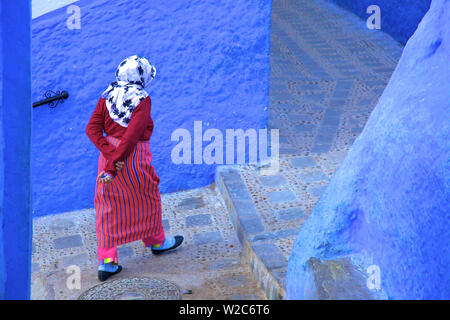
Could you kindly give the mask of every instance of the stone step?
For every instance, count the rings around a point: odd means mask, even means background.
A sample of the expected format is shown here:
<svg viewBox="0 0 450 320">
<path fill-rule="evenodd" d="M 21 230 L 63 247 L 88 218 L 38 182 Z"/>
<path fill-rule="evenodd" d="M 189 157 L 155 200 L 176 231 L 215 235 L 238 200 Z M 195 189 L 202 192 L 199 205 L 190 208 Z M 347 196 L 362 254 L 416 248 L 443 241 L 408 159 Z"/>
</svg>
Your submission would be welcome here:
<svg viewBox="0 0 450 320">
<path fill-rule="evenodd" d="M 243 249 L 243 254 L 244 258 L 249 265 L 254 276 L 264 291 L 268 299 L 273 300 L 278 300 L 285 299 L 286 294 L 285 287 L 285 280 L 288 261 L 277 246 L 261 242 L 258 240 L 269 240 L 284 236 L 284 234 L 275 232 L 265 232 L 264 227 L 245 184 L 240 175 L 239 170 L 231 166 L 217 168 L 215 178 L 215 182 L 223 197 L 231 218 L 231 220 Z M 296 232 L 296 230 L 291 230 L 291 232 Z"/>
</svg>

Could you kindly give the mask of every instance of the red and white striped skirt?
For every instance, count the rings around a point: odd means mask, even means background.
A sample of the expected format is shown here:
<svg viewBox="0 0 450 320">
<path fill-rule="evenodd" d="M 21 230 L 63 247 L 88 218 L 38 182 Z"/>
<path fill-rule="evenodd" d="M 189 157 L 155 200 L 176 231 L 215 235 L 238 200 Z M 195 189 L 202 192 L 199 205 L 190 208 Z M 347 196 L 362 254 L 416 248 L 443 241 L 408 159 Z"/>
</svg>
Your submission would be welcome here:
<svg viewBox="0 0 450 320">
<path fill-rule="evenodd" d="M 160 180 L 151 164 L 152 158 L 149 146 L 149 141 L 139 141 L 133 152 L 125 161 L 123 168 L 111 182 L 107 184 L 96 182 L 94 203 L 96 212 L 96 230 L 98 246 L 104 248 L 109 248 L 130 242 L 158 236 L 163 232 L 161 210 L 161 200 L 158 186 Z M 105 167 L 108 160 L 100 153 L 98 164 L 98 175 Z M 107 141 L 117 147 L 120 141 L 119 139 L 107 136 Z"/>
</svg>

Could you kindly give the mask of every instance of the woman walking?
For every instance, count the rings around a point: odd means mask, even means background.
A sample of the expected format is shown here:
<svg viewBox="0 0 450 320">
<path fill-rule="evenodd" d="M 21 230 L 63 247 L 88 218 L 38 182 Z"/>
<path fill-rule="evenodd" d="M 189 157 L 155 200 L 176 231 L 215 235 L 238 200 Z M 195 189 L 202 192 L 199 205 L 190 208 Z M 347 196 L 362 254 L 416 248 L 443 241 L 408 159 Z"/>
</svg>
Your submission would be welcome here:
<svg viewBox="0 0 450 320">
<path fill-rule="evenodd" d="M 151 248 L 153 254 L 157 254 L 174 249 L 184 241 L 182 236 L 166 237 L 162 226 L 161 205 L 159 190 L 159 178 L 151 164 L 152 158 L 148 143 L 153 130 L 153 122 L 151 118 L 151 100 L 145 89 L 156 75 L 156 69 L 146 59 L 135 55 L 128 58 L 121 62 L 115 74 L 117 81 L 110 84 L 99 100 L 86 129 L 88 137 L 100 151 L 94 201 L 96 213 L 96 231 L 98 246 L 98 279 L 104 281 L 111 276 L 120 272 L 122 268 L 118 263 L 117 246 L 141 239 L 145 246 Z"/>
</svg>

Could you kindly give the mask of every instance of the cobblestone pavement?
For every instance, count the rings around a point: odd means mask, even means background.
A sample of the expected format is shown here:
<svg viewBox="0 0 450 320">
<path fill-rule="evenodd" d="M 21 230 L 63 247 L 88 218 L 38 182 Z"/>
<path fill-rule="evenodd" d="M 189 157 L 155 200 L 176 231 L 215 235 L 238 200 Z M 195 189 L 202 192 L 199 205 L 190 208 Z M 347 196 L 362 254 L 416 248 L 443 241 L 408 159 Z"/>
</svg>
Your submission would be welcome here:
<svg viewBox="0 0 450 320">
<path fill-rule="evenodd" d="M 118 247 L 119 262 L 125 269 L 110 280 L 137 277 L 148 277 L 167 280 L 179 286 L 181 290 L 192 289 L 192 294 L 183 295 L 183 299 L 265 299 L 265 295 L 251 275 L 249 267 L 241 258 L 241 247 L 221 197 L 217 192 L 214 184 L 209 187 L 162 195 L 163 211 L 163 222 L 167 234 L 182 234 L 185 238 L 184 244 L 172 253 L 155 256 L 138 241 Z M 97 279 L 97 268 L 95 222 L 95 211 L 90 209 L 43 217 L 35 219 L 33 229 L 32 280 L 32 299 L 77 299 L 81 293 L 100 283 Z M 68 267 L 73 265 L 79 266 L 81 270 L 81 290 L 69 289 L 66 281 L 70 275 L 66 273 Z"/>
<path fill-rule="evenodd" d="M 355 15 L 325 1 L 295 0 L 273 0 L 271 33 L 271 67 L 270 82 L 269 129 L 280 129 L 280 172 L 271 176 L 262 176 L 257 165 L 238 166 L 237 170 L 249 193 L 257 212 L 250 218 L 247 209 L 239 213 L 239 209 L 242 205 L 242 195 L 233 199 L 233 194 L 243 193 L 233 191 L 240 183 L 231 171 L 223 178 L 248 240 L 254 251 L 280 284 L 284 288 L 288 258 L 298 230 L 310 214 L 329 181 L 354 141 L 362 130 L 372 110 L 375 106 L 399 60 L 403 46 L 381 31 L 368 29 L 363 21 Z M 254 225 L 262 225 L 257 230 Z M 227 186 L 227 179 L 232 183 Z"/>
</svg>

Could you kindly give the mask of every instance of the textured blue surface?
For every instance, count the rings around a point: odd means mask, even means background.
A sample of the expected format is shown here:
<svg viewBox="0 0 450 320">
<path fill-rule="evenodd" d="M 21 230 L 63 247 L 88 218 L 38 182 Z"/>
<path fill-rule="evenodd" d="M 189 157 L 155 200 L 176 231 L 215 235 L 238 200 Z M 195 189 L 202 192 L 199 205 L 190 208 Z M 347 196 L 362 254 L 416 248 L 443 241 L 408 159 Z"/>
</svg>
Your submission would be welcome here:
<svg viewBox="0 0 450 320">
<path fill-rule="evenodd" d="M 3 128 L 3 121 L 0 121 L 0 226 L 3 226 L 3 204 L 4 182 L 4 163 L 3 159 L 4 155 Z M 4 297 L 5 289 L 6 275 L 4 254 L 3 239 L 3 227 L 0 227 L 0 299 Z M 0 50 L 0 119 L 3 119 L 3 100 L 2 91 L 3 93 L 3 50 Z M 2 49 L 3 43 L 3 30 L 2 23 L 0 20 L 0 46 Z M 0 18 L 2 13 L 2 5 L 0 5 Z"/>
<path fill-rule="evenodd" d="M 361 134 L 357 139 L 331 181 L 310 217 L 299 231 L 289 261 L 287 281 L 287 298 L 292 299 L 310 298 L 308 289 L 314 286 L 306 262 L 312 257 L 326 260 L 344 256 L 348 256 L 364 267 L 374 264 L 379 266 L 381 271 L 381 289 L 389 299 L 450 299 L 450 127 L 448 115 L 450 110 L 450 64 L 450 0 L 434 0 L 430 9 L 407 44 L 395 72 Z"/>
<path fill-rule="evenodd" d="M 1 99 L 1 110 L 0 140 L 1 154 L 0 167 L 0 192 L 0 220 L 1 224 L 0 239 L 0 293 L 0 298 L 11 299 L 25 299 L 29 298 L 31 265 L 31 237 L 30 164 L 31 120 L 31 6 L 30 0 L 1 1 L 2 56 L 1 81 L 2 90 Z"/>
<path fill-rule="evenodd" d="M 381 30 L 390 34 L 398 41 L 405 44 L 407 41 L 415 31 L 419 23 L 429 8 L 430 6 L 431 0 L 357 0 L 329 0 L 353 12 L 365 20 L 370 17 L 371 13 L 366 12 L 367 8 L 372 5 L 377 5 L 380 7 L 381 15 Z"/>
<path fill-rule="evenodd" d="M 203 1 L 130 1 L 82 0 L 75 3 L 81 8 L 81 30 L 69 30 L 66 26 L 66 8 L 59 9 L 33 20 L 33 100 L 39 100 L 47 89 L 68 90 L 71 98 L 53 110 L 44 105 L 33 111 L 32 159 L 33 209 L 35 216 L 66 211 L 93 206 L 93 198 L 98 152 L 85 135 L 85 127 L 102 92 L 114 78 L 114 71 L 123 58 L 135 54 L 147 57 L 158 69 L 158 73 L 148 90 L 152 98 L 152 115 L 155 122 L 155 129 L 151 142 L 155 168 L 161 179 L 160 191 L 167 192 L 203 186 L 213 182 L 215 165 L 176 165 L 171 162 L 171 150 L 178 142 L 171 142 L 171 133 L 178 128 L 188 129 L 192 134 L 194 120 L 203 120 L 203 128 L 218 128 L 224 133 L 226 128 L 265 128 L 267 121 L 269 66 L 270 14 L 271 0 Z"/>
</svg>

